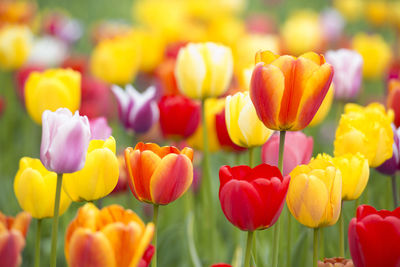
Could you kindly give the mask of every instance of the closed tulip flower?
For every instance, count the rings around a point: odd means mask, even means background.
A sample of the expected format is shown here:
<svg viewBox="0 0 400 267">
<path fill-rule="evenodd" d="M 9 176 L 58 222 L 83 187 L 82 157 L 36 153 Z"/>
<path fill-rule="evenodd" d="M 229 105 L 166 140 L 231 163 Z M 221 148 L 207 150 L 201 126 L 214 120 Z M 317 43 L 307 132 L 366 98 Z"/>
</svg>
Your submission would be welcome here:
<svg viewBox="0 0 400 267">
<path fill-rule="evenodd" d="M 400 127 L 400 79 L 391 79 L 389 82 L 388 87 L 387 106 L 388 108 L 393 110 L 394 112 L 394 123 L 396 127 Z"/>
<path fill-rule="evenodd" d="M 210 97 L 217 97 L 221 95 L 227 90 L 232 78 L 233 68 L 233 61 L 231 49 L 225 46 L 209 42 L 205 43 L 190 43 L 185 47 L 181 48 L 178 55 L 176 64 L 175 73 L 177 80 L 179 90 L 185 95 L 193 99 L 204 99 Z"/>
<path fill-rule="evenodd" d="M 290 174 L 291 180 L 286 200 L 288 208 L 293 216 L 302 224 L 311 228 L 317 228 L 326 226 L 330 226 L 336 223 L 339 217 L 341 209 L 341 205 L 342 179 L 340 170 L 336 169 L 333 163 L 323 158 L 318 158 L 313 160 L 307 165 L 301 165 L 296 167 Z"/>
<path fill-rule="evenodd" d="M 393 153 L 392 157 L 384 162 L 383 164 L 376 168 L 378 171 L 384 174 L 389 175 L 395 175 L 398 170 L 400 170 L 400 128 L 396 129 L 394 125 L 392 125 L 393 131 L 394 142 L 393 143 Z"/>
<path fill-rule="evenodd" d="M 322 123 L 329 113 L 333 101 L 335 89 L 333 82 L 331 85 L 326 95 L 317 112 L 312 120 L 309 125 L 311 127 L 319 124 Z"/>
<path fill-rule="evenodd" d="M 53 171 L 59 174 L 75 172 L 83 168 L 85 163 L 86 153 L 91 136 L 89 121 L 86 116 L 79 116 L 79 112 L 77 112 L 73 115 L 67 108 L 60 108 L 55 113 L 47 110 L 43 113 L 42 136 L 40 154 L 40 158 L 43 164 L 49 171 Z"/>
<path fill-rule="evenodd" d="M 134 149 L 130 147 L 125 150 L 125 159 L 129 175 L 129 184 L 132 192 L 136 198 L 140 201 L 151 203 L 158 205 L 165 205 L 174 201 L 184 194 L 191 185 L 193 178 L 193 167 L 192 163 L 193 155 L 193 150 L 187 147 L 180 151 L 176 148 L 170 146 L 160 147 L 156 144 L 152 143 L 138 143 Z"/>
<path fill-rule="evenodd" d="M 0 68 L 4 70 L 13 70 L 17 69 L 23 65 L 26 61 L 28 59 L 32 44 L 33 36 L 31 32 L 27 26 L 9 25 L 0 28 Z"/>
<path fill-rule="evenodd" d="M 313 138 L 307 136 L 301 132 L 287 132 L 286 135 L 284 147 L 283 166 L 283 172 L 282 172 L 284 176 L 288 175 L 296 166 L 309 163 L 312 155 L 313 149 Z M 262 162 L 274 166 L 278 166 L 279 146 L 279 134 L 275 134 L 263 145 L 261 154 L 262 158 Z"/>
<path fill-rule="evenodd" d="M 246 150 L 246 148 L 239 146 L 234 143 L 229 135 L 227 128 L 226 117 L 226 113 L 224 108 L 223 110 L 216 114 L 215 119 L 215 127 L 218 140 L 219 143 L 222 149 L 224 149 L 228 151 L 240 152 Z"/>
<path fill-rule="evenodd" d="M 165 137 L 176 138 L 186 138 L 192 135 L 196 130 L 200 122 L 201 112 L 200 107 L 200 103 L 194 101 L 184 96 L 180 95 L 174 95 L 169 96 L 163 96 L 158 104 L 160 112 L 160 125 L 162 133 Z"/>
<path fill-rule="evenodd" d="M 268 139 L 272 135 L 273 131 L 265 127 L 265 125 L 259 119 L 248 92 L 243 93 L 239 92 L 232 96 L 228 96 L 226 99 L 225 114 L 228 132 L 230 137 L 235 144 L 244 147 L 254 147 L 263 145 Z"/>
<path fill-rule="evenodd" d="M 388 159 L 392 157 L 393 149 L 393 131 L 390 123 L 393 121 L 393 111 L 386 112 L 384 107 L 381 104 L 373 103 L 365 107 L 354 104 L 347 104 L 345 107 L 345 114 L 342 115 L 336 133 L 334 144 L 334 153 L 335 157 L 349 153 L 355 154 L 359 152 L 367 158 L 370 166 L 373 167 L 377 167 Z"/>
<path fill-rule="evenodd" d="M 351 256 L 356 267 L 395 266 L 400 266 L 400 254 L 398 253 L 400 250 L 400 207 L 393 211 L 383 210 L 378 211 L 371 206 L 366 205 L 362 205 L 357 208 L 357 216 L 351 220 L 349 225 L 348 236 L 350 252 Z"/>
<path fill-rule="evenodd" d="M 332 80 L 333 72 L 332 66 L 326 63 L 323 56 L 311 52 L 304 54 L 297 58 L 290 56 L 279 56 L 267 51 L 256 53 L 256 66 L 253 72 L 250 88 L 250 96 L 260 119 L 269 129 L 281 131 L 296 131 L 305 128 L 311 121 L 317 112 L 329 89 Z"/>
<path fill-rule="evenodd" d="M 128 209 L 124 209 L 118 205 L 112 205 L 99 210 L 92 203 L 88 203 L 79 209 L 76 217 L 69 225 L 66 232 L 64 251 L 69 266 L 74 267 L 87 267 L 91 266 L 102 267 L 123 267 L 140 266 L 139 263 L 144 255 L 152 239 L 154 231 L 154 225 L 150 223 L 146 225 L 134 212 Z"/>
<path fill-rule="evenodd" d="M 104 117 L 97 117 L 99 118 L 92 119 L 88 122 L 90 123 L 91 137 L 92 140 L 104 140 L 108 139 L 111 135 L 112 133 L 112 129 L 108 124 L 107 119 Z"/>
<path fill-rule="evenodd" d="M 327 62 L 333 66 L 334 70 L 333 83 L 335 87 L 335 99 L 348 100 L 353 99 L 357 97 L 360 91 L 362 80 L 363 57 L 357 52 L 353 50 L 345 49 L 340 49 L 335 51 L 328 51 L 326 54 L 326 58 Z"/>
<path fill-rule="evenodd" d="M 51 69 L 40 73 L 38 72 L 34 72 L 30 74 L 28 79 L 25 84 L 25 104 L 28 113 L 36 123 L 40 124 L 42 121 L 42 115 L 45 110 L 55 111 L 60 108 L 68 108 L 72 113 L 79 109 L 81 98 L 81 78 L 80 73 L 69 69 Z"/>
<path fill-rule="evenodd" d="M 119 119 L 126 129 L 132 130 L 138 133 L 144 133 L 148 131 L 159 118 L 159 111 L 156 100 L 156 88 L 153 86 L 149 87 L 145 92 L 141 93 L 136 90 L 133 86 L 127 85 L 125 90 L 115 85 L 111 88 L 116 97 L 118 102 Z"/>
<path fill-rule="evenodd" d="M 48 171 L 43 165 L 39 159 L 24 157 L 19 161 L 19 169 L 14 180 L 14 192 L 18 201 L 18 202 L 22 209 L 30 213 L 36 219 L 48 218 L 53 217 L 54 211 L 54 197 L 56 193 L 57 175 L 55 172 Z M 64 190 L 61 191 L 60 208 L 60 216 L 67 210 L 71 202 L 70 198 L 65 194 Z"/>
<path fill-rule="evenodd" d="M 244 165 L 234 167 L 224 166 L 220 168 L 219 175 L 220 180 L 219 197 L 221 207 L 227 219 L 235 226 L 244 231 L 262 230 L 271 227 L 278 219 L 281 213 L 284 203 L 289 184 L 290 176 L 283 177 L 278 168 L 264 163 L 253 168 Z"/>
<path fill-rule="evenodd" d="M 79 171 L 68 174 L 64 174 L 63 178 L 64 178 L 63 188 L 73 201 L 91 201 L 99 199 L 111 193 L 117 184 L 119 175 L 119 164 L 116 155 L 115 156 L 116 146 L 115 140 L 112 136 L 104 141 L 102 140 L 92 140 L 89 145 L 86 157 L 85 166 Z"/>
</svg>

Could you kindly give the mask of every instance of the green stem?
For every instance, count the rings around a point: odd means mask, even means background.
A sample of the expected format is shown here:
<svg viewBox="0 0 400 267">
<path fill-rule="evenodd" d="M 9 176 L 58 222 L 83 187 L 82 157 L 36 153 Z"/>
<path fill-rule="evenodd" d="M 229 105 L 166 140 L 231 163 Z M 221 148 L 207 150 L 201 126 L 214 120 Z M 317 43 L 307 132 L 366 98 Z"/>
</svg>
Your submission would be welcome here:
<svg viewBox="0 0 400 267">
<path fill-rule="evenodd" d="M 324 243 L 324 228 L 320 228 L 319 233 L 319 237 L 320 249 L 319 247 L 320 251 L 320 258 L 323 258 L 324 256 L 325 251 L 324 248 L 325 250 Z"/>
<path fill-rule="evenodd" d="M 314 232 L 313 245 L 313 267 L 317 267 L 318 265 L 318 236 L 318 232 L 319 228 L 314 228 Z"/>
<path fill-rule="evenodd" d="M 56 267 L 57 255 L 57 244 L 58 228 L 59 212 L 60 200 L 62 181 L 63 175 L 61 174 L 57 174 L 57 182 L 55 199 L 54 210 L 53 220 L 52 231 L 51 253 L 50 260 L 50 267 Z"/>
<path fill-rule="evenodd" d="M 34 266 L 36 267 L 40 267 L 40 247 L 41 233 L 41 229 L 42 219 L 38 219 L 37 222 L 36 240 L 35 241 L 35 257 Z"/>
<path fill-rule="evenodd" d="M 277 267 L 278 265 L 278 253 L 279 249 L 280 229 L 280 222 L 279 218 L 274 227 L 273 244 L 273 251 L 272 255 L 273 255 L 272 263 L 272 267 Z M 287 131 L 281 131 L 280 133 L 279 154 L 278 166 L 281 172 L 283 172 L 283 165 L 284 147 L 286 132 Z M 287 255 L 288 258 L 291 255 Z"/>
<path fill-rule="evenodd" d="M 245 258 L 244 267 L 249 267 L 250 265 L 251 252 L 251 248 L 253 241 L 253 231 L 248 231 L 247 241 L 246 246 L 246 251 Z"/>
<path fill-rule="evenodd" d="M 253 153 L 254 155 L 253 150 L 254 150 L 251 146 L 249 149 L 248 147 L 249 161 L 249 167 L 253 168 L 254 162 L 254 160 Z"/>
<path fill-rule="evenodd" d="M 159 206 L 156 204 L 154 204 L 153 207 L 153 217 L 154 229 L 153 244 L 155 249 L 154 252 L 152 263 L 152 267 L 156 267 L 157 265 L 157 235 L 158 217 L 158 212 Z"/>
<path fill-rule="evenodd" d="M 193 217 L 193 212 L 190 212 L 188 216 L 187 231 L 188 242 L 189 248 L 189 253 L 194 267 L 201 267 L 201 262 L 198 255 L 195 244 L 193 231 L 193 227 L 194 223 L 193 221 L 194 215 Z"/>
<path fill-rule="evenodd" d="M 342 208 L 341 213 L 339 219 L 339 255 L 340 257 L 344 257 L 344 223 L 343 209 L 343 205 L 342 203 Z"/>
<path fill-rule="evenodd" d="M 355 217 L 357 213 L 357 209 L 360 204 L 360 196 L 359 198 L 355 200 L 355 204 L 354 215 Z"/>
<path fill-rule="evenodd" d="M 288 213 L 287 222 L 287 262 L 286 266 L 289 267 L 291 266 L 291 222 L 292 220 L 290 211 L 288 209 L 287 215 Z"/>
<path fill-rule="evenodd" d="M 397 189 L 397 187 L 396 175 L 395 174 L 391 177 L 392 187 L 393 201 L 394 205 L 394 209 L 398 207 Z"/>
</svg>

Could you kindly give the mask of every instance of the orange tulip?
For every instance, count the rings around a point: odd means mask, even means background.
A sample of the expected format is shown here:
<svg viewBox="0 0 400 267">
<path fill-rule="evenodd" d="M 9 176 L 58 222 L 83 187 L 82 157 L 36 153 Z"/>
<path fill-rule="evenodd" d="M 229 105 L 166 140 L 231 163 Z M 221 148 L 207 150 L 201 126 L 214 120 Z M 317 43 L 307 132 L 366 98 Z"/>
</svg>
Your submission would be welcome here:
<svg viewBox="0 0 400 267">
<path fill-rule="evenodd" d="M 133 267 L 137 266 L 149 245 L 153 236 L 155 226 L 151 223 L 145 225 L 141 219 L 131 210 L 124 210 L 120 205 L 111 205 L 100 210 L 90 202 L 79 209 L 76 217 L 70 224 L 67 229 L 65 241 L 65 256 L 70 267 L 85 267 L 89 266 L 104 267 Z"/>
<path fill-rule="evenodd" d="M 256 54 L 256 65 L 251 78 L 250 93 L 251 98 L 257 112 L 258 116 L 265 126 L 273 130 L 286 131 L 296 131 L 301 130 L 307 126 L 312 120 L 319 108 L 327 93 L 331 83 L 333 75 L 333 67 L 326 63 L 323 56 L 312 52 L 306 53 L 297 58 L 288 55 L 280 56 L 268 51 L 261 51 Z"/>
<path fill-rule="evenodd" d="M 400 100 L 400 79 L 391 79 L 389 82 L 388 86 L 389 92 L 388 90 L 387 102 L 387 106 L 388 108 L 393 110 L 394 112 L 394 123 L 396 127 L 400 127 L 400 104 L 399 106 Z"/>
<path fill-rule="evenodd" d="M 27 212 L 22 212 L 18 214 L 15 218 L 6 216 L 0 212 L 0 265 L 2 266 L 15 267 L 21 265 L 21 252 L 25 245 L 25 239 L 29 226 L 31 219 L 31 215 Z"/>
<path fill-rule="evenodd" d="M 187 147 L 180 151 L 175 147 L 171 146 L 160 147 L 156 144 L 152 143 L 145 143 L 139 142 L 134 149 L 130 147 L 125 149 L 125 159 L 129 175 L 129 184 L 132 192 L 138 200 L 155 204 L 165 205 L 177 199 L 185 193 L 192 183 L 193 177 L 193 167 L 192 163 L 193 157 L 193 150 Z"/>
</svg>

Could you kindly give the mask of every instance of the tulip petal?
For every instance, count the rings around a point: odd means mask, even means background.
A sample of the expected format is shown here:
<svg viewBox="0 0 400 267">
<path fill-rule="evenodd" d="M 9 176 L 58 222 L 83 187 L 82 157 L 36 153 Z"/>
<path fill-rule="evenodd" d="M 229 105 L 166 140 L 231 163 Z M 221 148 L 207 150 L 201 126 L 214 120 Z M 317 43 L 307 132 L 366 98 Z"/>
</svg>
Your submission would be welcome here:
<svg viewBox="0 0 400 267">
<path fill-rule="evenodd" d="M 20 266 L 21 261 L 21 256 L 20 254 L 25 245 L 25 241 L 21 233 L 15 230 L 10 230 L 12 231 L 1 233 L 0 236 L 0 262 L 2 266 L 12 267 L 16 267 Z"/>
<path fill-rule="evenodd" d="M 264 51 L 258 51 L 256 54 L 255 59 L 255 63 L 263 62 L 265 64 L 269 64 L 276 59 L 279 58 L 279 55 L 274 54 L 272 51 L 266 50 Z"/>
<path fill-rule="evenodd" d="M 97 220 L 97 226 L 98 228 L 102 228 L 109 224 L 115 223 L 117 222 L 121 222 L 126 225 L 130 223 L 131 222 L 135 222 L 142 228 L 146 227 L 137 214 L 130 210 L 126 210 L 121 207 L 122 206 L 116 205 L 111 205 L 102 209 L 99 213 Z"/>
</svg>

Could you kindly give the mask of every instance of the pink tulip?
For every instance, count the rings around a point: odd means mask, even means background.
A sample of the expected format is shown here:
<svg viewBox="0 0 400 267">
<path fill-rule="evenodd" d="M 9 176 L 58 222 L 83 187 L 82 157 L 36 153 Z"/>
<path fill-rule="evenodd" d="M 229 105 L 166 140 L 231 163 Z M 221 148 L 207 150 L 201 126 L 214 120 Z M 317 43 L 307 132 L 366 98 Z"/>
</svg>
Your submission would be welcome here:
<svg viewBox="0 0 400 267">
<path fill-rule="evenodd" d="M 339 40 L 343 32 L 343 30 L 345 26 L 345 21 L 343 17 L 340 13 L 340 12 L 335 9 L 331 8 L 328 8 L 321 13 L 320 18 L 320 22 L 323 30 L 324 38 L 329 42 L 334 42 Z"/>
<path fill-rule="evenodd" d="M 108 139 L 111 135 L 112 134 L 112 130 L 110 126 L 109 126 L 106 118 L 104 117 L 100 117 L 93 119 L 89 120 L 91 133 L 91 140 L 104 140 Z"/>
<path fill-rule="evenodd" d="M 91 138 L 91 134 L 89 122 L 87 116 L 80 116 L 78 110 L 73 116 L 71 111 L 65 108 L 61 108 L 54 112 L 47 110 L 42 114 L 42 136 L 40 156 L 43 165 L 49 170 L 58 173 L 70 173 L 75 172 L 83 168 L 89 143 Z"/>
<path fill-rule="evenodd" d="M 311 158 L 313 149 L 313 141 L 312 137 L 308 137 L 301 132 L 286 132 L 285 145 L 284 149 L 283 170 L 283 175 L 286 176 L 298 165 L 304 164 L 308 164 Z M 275 134 L 262 146 L 262 162 L 274 166 L 278 166 L 279 150 L 279 134 Z"/>
</svg>

